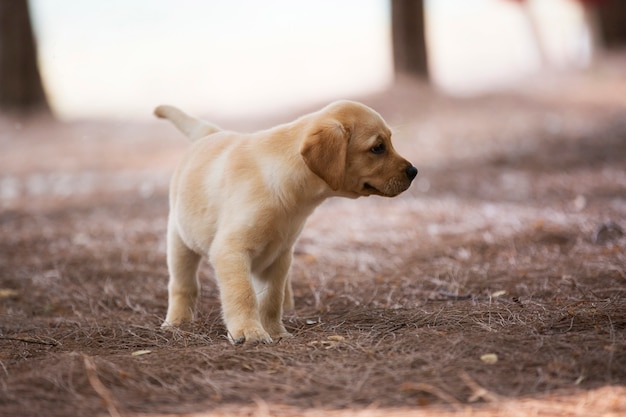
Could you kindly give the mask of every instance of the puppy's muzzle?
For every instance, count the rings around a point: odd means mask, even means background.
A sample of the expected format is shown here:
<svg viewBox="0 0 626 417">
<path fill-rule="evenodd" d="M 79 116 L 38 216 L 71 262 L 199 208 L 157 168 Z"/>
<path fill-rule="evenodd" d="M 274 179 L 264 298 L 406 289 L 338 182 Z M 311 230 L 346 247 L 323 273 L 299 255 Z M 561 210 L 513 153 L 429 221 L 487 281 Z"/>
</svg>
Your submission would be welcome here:
<svg viewBox="0 0 626 417">
<path fill-rule="evenodd" d="M 392 177 L 389 181 L 386 182 L 383 188 L 379 190 L 373 187 L 369 184 L 365 182 L 365 187 L 369 192 L 371 194 L 375 194 L 390 197 L 395 196 L 408 189 L 413 179 L 418 175 L 418 169 L 410 163 L 404 170 L 405 179 L 401 176 Z"/>
</svg>

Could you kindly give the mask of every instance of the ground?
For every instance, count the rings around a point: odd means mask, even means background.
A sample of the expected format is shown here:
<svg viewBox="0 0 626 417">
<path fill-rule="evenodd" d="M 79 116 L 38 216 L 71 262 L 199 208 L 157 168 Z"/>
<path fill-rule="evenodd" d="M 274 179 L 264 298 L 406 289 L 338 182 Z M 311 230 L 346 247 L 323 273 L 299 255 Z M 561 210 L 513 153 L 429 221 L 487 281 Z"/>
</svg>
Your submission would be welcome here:
<svg viewBox="0 0 626 417">
<path fill-rule="evenodd" d="M 418 84 L 404 82 L 362 100 L 380 111 L 395 129 L 395 144 L 421 171 L 410 190 L 395 199 L 330 200 L 312 215 L 297 246 L 291 273 L 297 309 L 285 316 L 286 327 L 296 336 L 271 345 L 233 346 L 226 339 L 210 265 L 202 266 L 203 285 L 197 322 L 174 331 L 160 330 L 166 310 L 165 236 L 168 178 L 187 146 L 184 138 L 164 122 L 60 122 L 0 118 L 0 415 L 30 416 L 121 415 L 387 416 L 428 415 L 622 415 L 626 408 L 626 59 L 617 55 L 584 72 L 546 75 L 514 90 L 472 98 L 451 98 Z M 228 128 L 246 130 L 268 127 L 296 116 L 297 112 L 262 119 L 217 121 Z"/>
</svg>

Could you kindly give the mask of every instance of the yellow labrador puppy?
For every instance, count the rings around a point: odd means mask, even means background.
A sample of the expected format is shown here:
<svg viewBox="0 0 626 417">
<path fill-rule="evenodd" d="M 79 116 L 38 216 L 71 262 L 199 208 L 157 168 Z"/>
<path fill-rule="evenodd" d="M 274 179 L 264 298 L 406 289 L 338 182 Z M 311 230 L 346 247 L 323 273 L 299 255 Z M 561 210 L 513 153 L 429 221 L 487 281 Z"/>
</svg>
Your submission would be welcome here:
<svg viewBox="0 0 626 417">
<path fill-rule="evenodd" d="M 268 342 L 290 335 L 282 324 L 282 309 L 293 307 L 293 297 L 287 275 L 292 259 L 293 246 L 307 218 L 326 198 L 337 196 L 353 198 L 372 195 L 392 197 L 408 189 L 418 170 L 395 152 L 391 142 L 391 130 L 377 112 L 358 102 L 340 101 L 289 123 L 256 133 L 246 134 L 224 131 L 214 125 L 190 116 L 173 106 L 159 106 L 154 113 L 159 117 L 168 119 L 194 142 L 176 170 L 171 183 L 167 243 L 167 258 L 169 273 L 169 304 L 164 326 L 171 326 L 193 320 L 199 288 L 197 272 L 201 256 L 207 256 L 215 271 L 221 298 L 223 316 L 231 343 Z"/>
</svg>

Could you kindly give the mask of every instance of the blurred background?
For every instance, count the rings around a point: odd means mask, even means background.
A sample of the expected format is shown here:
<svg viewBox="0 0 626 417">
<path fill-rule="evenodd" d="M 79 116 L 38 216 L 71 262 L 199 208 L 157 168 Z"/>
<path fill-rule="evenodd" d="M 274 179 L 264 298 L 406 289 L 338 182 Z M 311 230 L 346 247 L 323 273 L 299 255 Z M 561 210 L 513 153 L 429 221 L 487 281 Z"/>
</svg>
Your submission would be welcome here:
<svg viewBox="0 0 626 417">
<path fill-rule="evenodd" d="M 402 75 L 414 76 L 451 95 L 465 95 L 510 87 L 521 80 L 547 70 L 557 71 L 587 67 L 600 50 L 625 43 L 626 14 L 623 1 L 531 0 L 429 0 L 419 1 L 379 0 L 255 1 L 147 0 L 92 2 L 77 0 L 0 0 L 0 105 L 3 111 L 22 112 L 37 107 L 49 107 L 59 120 L 90 118 L 149 118 L 156 103 L 174 103 L 194 113 L 234 117 L 282 112 L 294 106 L 383 91 Z M 38 70 L 45 94 L 33 94 L 39 79 Z"/>
<path fill-rule="evenodd" d="M 94 389 L 85 360 L 92 357 L 104 384 L 123 415 L 158 415 L 213 409 L 255 414 L 276 404 L 279 415 L 288 415 L 283 406 L 320 407 L 318 415 L 337 410 L 391 413 L 404 407 L 445 406 L 481 412 L 502 405 L 504 413 L 535 398 L 548 404 L 527 415 L 569 415 L 598 415 L 598 410 L 625 416 L 626 342 L 626 0 L 603 0 L 0 0 L 0 416 L 103 415 L 102 390 Z M 151 116 L 156 104 L 169 103 L 235 131 L 253 131 L 289 121 L 339 98 L 359 100 L 377 110 L 393 129 L 394 148 L 420 170 L 412 186 L 398 198 L 330 199 L 311 214 L 296 247 L 292 272 L 297 313 L 288 319 L 296 341 L 245 350 L 228 348 L 219 312 L 218 290 L 209 265 L 204 263 L 198 322 L 171 336 L 156 331 L 167 309 L 166 234 L 170 177 L 190 145 L 171 124 Z M 481 358 L 483 353 L 501 358 L 495 367 Z M 253 353 L 251 367 L 241 366 L 245 352 Z M 559 393 L 579 393 L 566 402 Z M 139 348 L 151 355 L 134 357 Z"/>
</svg>

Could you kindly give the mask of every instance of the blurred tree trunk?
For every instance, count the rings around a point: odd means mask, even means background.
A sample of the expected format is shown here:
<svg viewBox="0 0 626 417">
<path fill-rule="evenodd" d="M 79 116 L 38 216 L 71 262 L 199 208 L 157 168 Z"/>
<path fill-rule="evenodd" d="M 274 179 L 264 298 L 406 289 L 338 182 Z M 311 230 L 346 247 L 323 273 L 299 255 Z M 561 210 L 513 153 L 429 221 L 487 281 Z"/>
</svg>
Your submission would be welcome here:
<svg viewBox="0 0 626 417">
<path fill-rule="evenodd" d="M 391 0 L 393 57 L 394 57 L 394 67 L 396 75 L 415 77 L 428 80 L 429 76 L 424 13 L 424 0 Z"/>
<path fill-rule="evenodd" d="M 596 9 L 599 26 L 599 32 L 600 40 L 605 48 L 617 48 L 626 47 L 626 2 L 622 0 L 591 1 L 587 0 L 588 3 L 597 3 Z"/>
<path fill-rule="evenodd" d="M 27 0 L 0 0 L 0 111 L 7 111 L 19 114 L 26 114 L 36 112 L 50 113 L 38 67 L 35 40 L 31 24 Z"/>
</svg>

